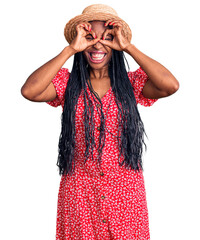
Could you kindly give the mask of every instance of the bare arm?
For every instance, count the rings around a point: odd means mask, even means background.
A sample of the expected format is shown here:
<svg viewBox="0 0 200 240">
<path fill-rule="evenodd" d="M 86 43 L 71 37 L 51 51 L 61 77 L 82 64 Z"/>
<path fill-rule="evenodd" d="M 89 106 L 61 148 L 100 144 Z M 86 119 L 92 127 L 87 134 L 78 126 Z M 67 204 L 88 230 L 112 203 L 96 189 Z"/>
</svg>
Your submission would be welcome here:
<svg viewBox="0 0 200 240">
<path fill-rule="evenodd" d="M 38 102 L 46 101 L 50 101 L 56 98 L 56 91 L 54 86 L 52 82 L 51 83 L 52 80 L 60 69 L 69 58 L 74 54 L 75 54 L 75 50 L 70 46 L 66 46 L 62 51 L 62 52 L 52 59 L 33 72 L 28 78 L 24 84 L 21 89 L 21 94 L 26 98 L 32 101 L 40 101 Z"/>
<path fill-rule="evenodd" d="M 54 100 L 56 97 L 56 90 L 52 82 L 53 78 L 55 77 L 57 73 L 67 60 L 73 55 L 78 52 L 82 51 L 93 44 L 97 43 L 98 39 L 93 40 L 88 42 L 85 36 L 90 32 L 96 39 L 95 33 L 91 29 L 91 24 L 87 23 L 81 23 L 76 26 L 77 35 L 70 45 L 64 48 L 61 53 L 54 58 L 49 61 L 36 70 L 30 75 L 21 89 L 21 92 L 24 97 L 32 101 L 41 102 L 46 102 Z"/>
<path fill-rule="evenodd" d="M 173 76 L 171 72 L 158 62 L 149 57 L 136 48 L 133 44 L 131 44 L 124 50 L 129 54 L 130 54 L 146 73 L 148 75 L 149 79 L 145 85 L 143 89 L 143 93 L 144 97 L 153 99 L 152 98 L 156 99 L 169 96 L 176 92 L 179 88 L 179 83 L 175 77 Z"/>
<path fill-rule="evenodd" d="M 171 72 L 158 62 L 149 57 L 143 53 L 139 50 L 125 38 L 122 34 L 122 22 L 115 20 L 117 21 L 108 20 L 105 25 L 105 26 L 109 25 L 113 25 L 113 29 L 107 29 L 104 33 L 103 40 L 108 33 L 112 34 L 114 37 L 113 41 L 100 40 L 100 42 L 110 47 L 119 51 L 124 51 L 133 57 L 138 64 L 146 73 L 149 78 L 145 85 L 143 89 L 143 93 L 144 97 L 152 99 L 156 99 L 164 97 L 171 95 L 177 91 L 179 87 L 179 83 L 175 77 L 173 76 Z"/>
</svg>

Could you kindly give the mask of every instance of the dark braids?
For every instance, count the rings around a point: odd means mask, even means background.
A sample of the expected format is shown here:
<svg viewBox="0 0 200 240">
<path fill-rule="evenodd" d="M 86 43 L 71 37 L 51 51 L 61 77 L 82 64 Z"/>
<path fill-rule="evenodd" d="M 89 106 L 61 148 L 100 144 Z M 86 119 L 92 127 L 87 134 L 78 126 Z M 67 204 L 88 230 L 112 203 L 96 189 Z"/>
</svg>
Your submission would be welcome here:
<svg viewBox="0 0 200 240">
<path fill-rule="evenodd" d="M 106 117 L 103 112 L 101 100 L 98 95 L 93 89 L 91 83 L 89 75 L 90 70 L 82 52 L 75 53 L 73 67 L 68 82 L 65 94 L 65 100 L 63 112 L 61 118 L 61 132 L 59 140 L 59 151 L 57 165 L 59 168 L 59 175 L 68 174 L 72 174 L 75 168 L 74 150 L 75 146 L 75 136 L 76 132 L 75 125 L 75 117 L 78 99 L 82 89 L 84 94 L 84 115 L 85 137 L 86 148 L 85 155 L 85 162 L 86 162 L 91 153 L 93 161 L 93 150 L 95 146 L 96 148 L 94 134 L 95 124 L 93 120 L 94 107 L 92 102 L 88 95 L 87 86 L 88 85 L 92 93 L 93 98 L 95 102 L 101 105 L 100 110 L 101 120 L 99 142 L 98 150 L 102 150 L 105 143 L 105 123 Z M 119 127 L 117 135 L 120 154 L 124 156 L 124 161 L 119 163 L 121 167 L 125 163 L 126 168 L 138 171 L 143 170 L 142 163 L 143 144 L 146 146 L 144 142 L 144 136 L 145 132 L 143 124 L 139 114 L 136 101 L 131 83 L 128 76 L 124 60 L 125 58 L 123 52 L 113 50 L 111 60 L 109 64 L 109 73 L 112 89 L 116 98 L 115 99 L 118 109 L 118 117 Z M 101 157 L 97 159 L 101 162 Z M 121 136 L 119 137 L 120 132 L 121 132 Z M 87 79 L 89 79 L 89 84 L 87 80 Z"/>
</svg>

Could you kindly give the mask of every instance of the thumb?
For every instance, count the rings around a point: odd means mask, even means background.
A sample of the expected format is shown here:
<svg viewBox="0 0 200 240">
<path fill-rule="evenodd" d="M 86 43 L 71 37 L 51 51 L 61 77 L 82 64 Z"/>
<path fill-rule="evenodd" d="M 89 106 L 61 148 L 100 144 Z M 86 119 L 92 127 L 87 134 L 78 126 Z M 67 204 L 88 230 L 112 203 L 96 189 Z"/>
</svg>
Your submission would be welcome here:
<svg viewBox="0 0 200 240">
<path fill-rule="evenodd" d="M 105 40 L 100 40 L 99 42 L 104 45 L 108 46 L 108 47 L 112 48 L 113 45 L 111 41 Z"/>
<path fill-rule="evenodd" d="M 99 39 L 94 39 L 89 42 L 89 46 L 94 45 L 101 40 Z"/>
</svg>

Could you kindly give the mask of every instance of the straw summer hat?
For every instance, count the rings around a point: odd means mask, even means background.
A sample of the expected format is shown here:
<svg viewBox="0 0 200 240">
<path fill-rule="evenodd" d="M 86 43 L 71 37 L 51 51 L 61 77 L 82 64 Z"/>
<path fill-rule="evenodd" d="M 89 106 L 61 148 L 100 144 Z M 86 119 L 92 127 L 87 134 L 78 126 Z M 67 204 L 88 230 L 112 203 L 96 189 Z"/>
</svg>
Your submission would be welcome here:
<svg viewBox="0 0 200 240">
<path fill-rule="evenodd" d="M 76 35 L 76 25 L 77 25 L 81 22 L 87 22 L 97 20 L 101 21 L 114 20 L 120 20 L 123 26 L 122 31 L 122 35 L 128 39 L 128 41 L 131 41 L 132 34 L 130 28 L 126 22 L 120 18 L 115 10 L 109 6 L 102 4 L 95 4 L 87 7 L 83 10 L 82 14 L 75 17 L 70 20 L 65 26 L 64 31 L 64 35 L 68 43 L 70 44 Z"/>
</svg>

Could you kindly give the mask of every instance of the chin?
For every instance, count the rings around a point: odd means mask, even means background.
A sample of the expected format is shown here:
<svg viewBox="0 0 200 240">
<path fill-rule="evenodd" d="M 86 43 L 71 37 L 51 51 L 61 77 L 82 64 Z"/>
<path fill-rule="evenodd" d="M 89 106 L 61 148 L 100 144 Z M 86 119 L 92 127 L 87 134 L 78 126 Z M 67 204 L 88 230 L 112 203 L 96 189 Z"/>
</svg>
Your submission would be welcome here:
<svg viewBox="0 0 200 240">
<path fill-rule="evenodd" d="M 110 64 L 89 64 L 90 68 L 96 70 L 102 70 L 100 69 L 108 68 L 108 65 Z"/>
</svg>

